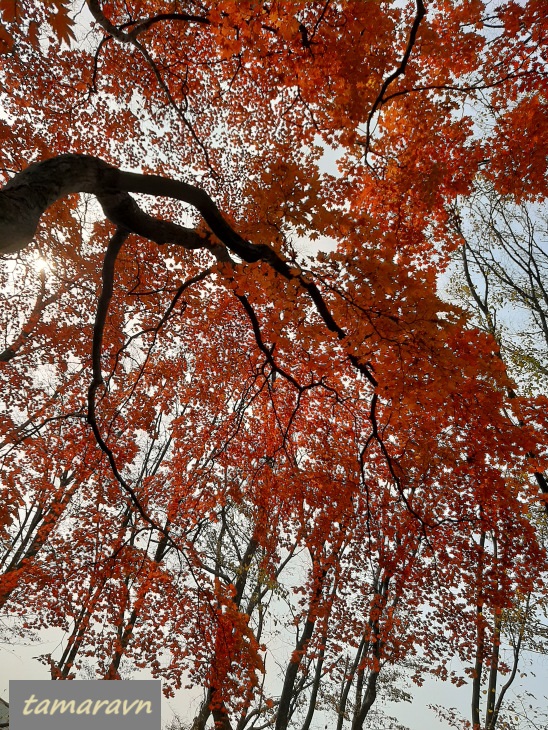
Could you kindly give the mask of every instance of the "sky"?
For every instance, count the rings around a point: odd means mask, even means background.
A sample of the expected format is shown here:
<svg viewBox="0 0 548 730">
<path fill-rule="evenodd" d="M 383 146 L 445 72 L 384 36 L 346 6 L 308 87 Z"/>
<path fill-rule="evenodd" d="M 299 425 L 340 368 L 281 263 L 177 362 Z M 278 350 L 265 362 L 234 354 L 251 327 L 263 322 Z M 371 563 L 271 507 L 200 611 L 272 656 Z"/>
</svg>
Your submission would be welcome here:
<svg viewBox="0 0 548 730">
<path fill-rule="evenodd" d="M 422 687 L 412 686 L 410 690 L 413 696 L 413 703 L 388 703 L 384 708 L 387 714 L 395 716 L 412 730 L 437 730 L 441 727 L 446 727 L 428 706 L 437 704 L 447 707 L 455 707 L 465 719 L 469 717 L 470 694 L 469 685 L 458 689 L 447 683 L 434 680 L 427 680 Z M 0 697 L 8 700 L 9 679 L 49 679 L 48 669 L 37 660 L 37 655 L 55 652 L 63 638 L 58 631 L 44 631 L 38 642 L 30 646 L 10 643 L 0 644 Z M 548 700 L 543 696 L 548 694 L 548 656 L 527 656 L 523 667 L 529 671 L 529 676 L 523 679 L 521 687 L 526 686 L 526 691 L 531 693 L 541 707 L 548 710 Z M 187 717 L 187 709 L 189 702 L 193 708 L 197 708 L 198 697 L 181 692 L 174 700 L 165 701 L 163 711 L 164 722 L 168 720 L 172 711 Z M 339 151 L 326 149 L 322 162 L 323 169 L 332 174 L 337 174 L 336 161 Z M 314 253 L 314 247 L 303 242 L 303 253 Z M 321 242 L 321 248 L 325 250 L 331 248 L 331 242 L 326 240 Z M 134 678 L 145 678 L 146 674 L 138 673 Z M 383 730 L 380 726 L 375 730 Z"/>
<path fill-rule="evenodd" d="M 422 687 L 413 686 L 407 687 L 413 696 L 413 703 L 399 702 L 379 705 L 387 715 L 395 717 L 411 730 L 441 730 L 451 727 L 439 719 L 429 705 L 440 705 L 447 708 L 456 708 L 464 719 L 470 719 L 470 685 L 458 688 L 449 683 L 432 679 L 426 681 Z M 54 653 L 63 637 L 58 631 L 49 630 L 43 632 L 38 643 L 31 646 L 0 644 L 0 697 L 9 700 L 9 680 L 50 680 L 48 669 L 35 658 L 41 654 Z M 548 713 L 548 657 L 524 654 L 521 670 L 528 672 L 528 676 L 516 682 L 516 691 L 510 693 L 510 700 L 519 695 L 525 699 L 526 705 L 532 704 Z M 174 713 L 190 720 L 189 709 L 194 712 L 199 708 L 200 693 L 182 691 L 173 699 L 164 699 L 162 707 L 162 724 L 168 723 Z M 134 679 L 148 679 L 149 675 L 145 672 L 135 672 Z M 392 730 L 389 725 L 374 725 L 371 730 Z M 318 717 L 318 722 L 312 726 L 317 730 L 326 726 Z M 537 730 L 544 730 L 545 726 L 541 725 Z"/>
</svg>

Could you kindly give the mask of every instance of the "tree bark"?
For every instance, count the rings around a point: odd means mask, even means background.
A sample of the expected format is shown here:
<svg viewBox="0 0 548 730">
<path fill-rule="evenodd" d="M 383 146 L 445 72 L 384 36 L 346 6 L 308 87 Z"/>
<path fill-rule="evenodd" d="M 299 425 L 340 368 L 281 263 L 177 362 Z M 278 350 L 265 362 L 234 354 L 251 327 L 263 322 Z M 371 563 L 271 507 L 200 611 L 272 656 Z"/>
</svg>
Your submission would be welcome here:
<svg viewBox="0 0 548 730">
<path fill-rule="evenodd" d="M 90 193 L 97 197 L 106 215 L 115 225 L 161 244 L 171 242 L 190 249 L 207 247 L 207 237 L 198 234 L 195 230 L 153 218 L 140 209 L 128 192 L 145 192 L 159 196 L 176 193 L 175 197 L 191 204 L 202 196 L 210 198 L 196 187 L 174 181 L 169 193 L 161 186 L 162 178 L 122 172 L 99 159 L 91 156 L 66 154 L 31 165 L 8 182 L 0 192 L 0 254 L 13 253 L 23 249 L 33 240 L 40 218 L 45 210 L 58 200 L 68 195 L 78 193 Z"/>
</svg>

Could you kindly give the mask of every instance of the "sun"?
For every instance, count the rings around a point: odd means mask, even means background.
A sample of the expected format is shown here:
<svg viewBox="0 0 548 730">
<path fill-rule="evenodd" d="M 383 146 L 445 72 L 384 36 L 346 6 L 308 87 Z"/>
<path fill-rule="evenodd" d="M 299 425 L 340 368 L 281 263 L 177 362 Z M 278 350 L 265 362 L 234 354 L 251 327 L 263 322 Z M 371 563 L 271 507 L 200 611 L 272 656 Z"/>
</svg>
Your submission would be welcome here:
<svg viewBox="0 0 548 730">
<path fill-rule="evenodd" d="M 41 255 L 37 255 L 33 265 L 36 271 L 41 274 L 47 274 L 53 272 L 53 264 Z"/>
</svg>

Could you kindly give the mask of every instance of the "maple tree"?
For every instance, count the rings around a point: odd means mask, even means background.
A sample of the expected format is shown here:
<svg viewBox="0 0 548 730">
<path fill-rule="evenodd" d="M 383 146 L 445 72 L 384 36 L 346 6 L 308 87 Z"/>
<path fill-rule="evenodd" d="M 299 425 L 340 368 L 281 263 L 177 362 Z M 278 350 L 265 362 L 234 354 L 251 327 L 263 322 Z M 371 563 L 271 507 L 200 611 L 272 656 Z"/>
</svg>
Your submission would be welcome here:
<svg viewBox="0 0 548 730">
<path fill-rule="evenodd" d="M 448 661 L 455 652 L 465 662 L 475 693 L 485 666 L 497 672 L 498 615 L 518 610 L 522 597 L 540 591 L 547 567 L 545 550 L 530 516 L 546 498 L 546 397 L 519 394 L 506 369 L 495 333 L 478 329 L 465 311 L 438 296 L 437 279 L 464 238 L 454 201 L 472 196 L 479 180 L 518 204 L 546 197 L 546 3 L 328 1 L 212 2 L 0 0 L 2 166 L 7 184 L 0 190 L 0 250 L 2 254 L 1 435 L 3 569 L 0 604 L 22 634 L 57 626 L 67 635 L 60 655 L 44 657 L 54 679 L 68 679 L 88 670 L 110 680 L 141 666 L 163 679 L 168 694 L 189 683 L 205 692 L 191 727 L 307 729 L 325 712 L 335 728 L 361 729 L 391 670 L 412 660 L 419 683 L 428 671 L 449 679 Z M 338 158 L 337 174 L 324 163 L 329 152 Z M 470 720 L 479 728 L 477 702 Z"/>
</svg>

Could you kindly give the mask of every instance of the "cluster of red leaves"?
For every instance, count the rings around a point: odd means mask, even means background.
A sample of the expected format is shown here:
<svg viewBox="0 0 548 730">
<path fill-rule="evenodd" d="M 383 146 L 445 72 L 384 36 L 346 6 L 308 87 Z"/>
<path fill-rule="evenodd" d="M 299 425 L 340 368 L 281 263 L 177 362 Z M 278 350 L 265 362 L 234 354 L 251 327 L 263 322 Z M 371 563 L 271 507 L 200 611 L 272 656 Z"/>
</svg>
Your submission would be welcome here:
<svg viewBox="0 0 548 730">
<path fill-rule="evenodd" d="M 123 488 L 86 422 L 94 315 L 109 224 L 89 222 L 99 215 L 90 201 L 64 200 L 46 213 L 34 245 L 0 268 L 3 297 L 0 351 L 3 576 L 0 583 L 1 604 L 21 621 L 21 631 L 57 626 L 69 635 L 63 655 L 47 658 L 55 678 L 70 677 L 92 660 L 99 675 L 118 678 L 121 666 L 147 667 L 172 690 L 189 681 L 207 688 L 206 706 L 218 723 L 252 713 L 286 728 L 291 712 L 307 711 L 307 688 L 321 685 L 324 705 L 367 671 L 374 679 L 386 663 L 396 664 L 417 650 L 441 671 L 449 650 L 469 661 L 477 648 L 477 605 L 500 611 L 537 586 L 547 562 L 528 515 L 539 499 L 529 475 L 546 467 L 546 401 L 507 396 L 510 386 L 495 343 L 437 295 L 436 278 L 457 243 L 449 208 L 483 170 L 504 194 L 537 197 L 546 194 L 546 77 L 539 68 L 547 29 L 541 2 L 503 4 L 490 12 L 480 0 L 429 2 L 421 19 L 421 3 L 355 2 L 165 2 L 86 3 L 96 20 L 90 31 L 84 14 L 71 18 L 64 2 L 1 2 L 2 164 L 7 176 L 35 160 L 69 151 L 98 155 L 121 167 L 141 169 L 203 185 L 243 237 L 271 247 L 291 264 L 291 280 L 276 274 L 268 262 L 218 264 L 208 252 L 187 252 L 130 237 L 119 256 L 102 353 L 105 384 L 97 394 L 97 424 L 131 496 Z M 148 211 L 187 224 L 194 214 L 168 202 L 148 201 Z M 306 259 L 297 253 L 305 238 L 331 241 L 336 250 Z M 330 331 L 304 285 L 313 282 L 340 331 Z M 277 661 L 282 667 L 282 691 L 261 680 Z M 338 173 L 321 165 L 327 149 L 339 155 Z M 492 535 L 497 551 L 486 549 L 483 534 Z M 49 264 L 45 273 L 37 271 L 37 254 Z"/>
</svg>

